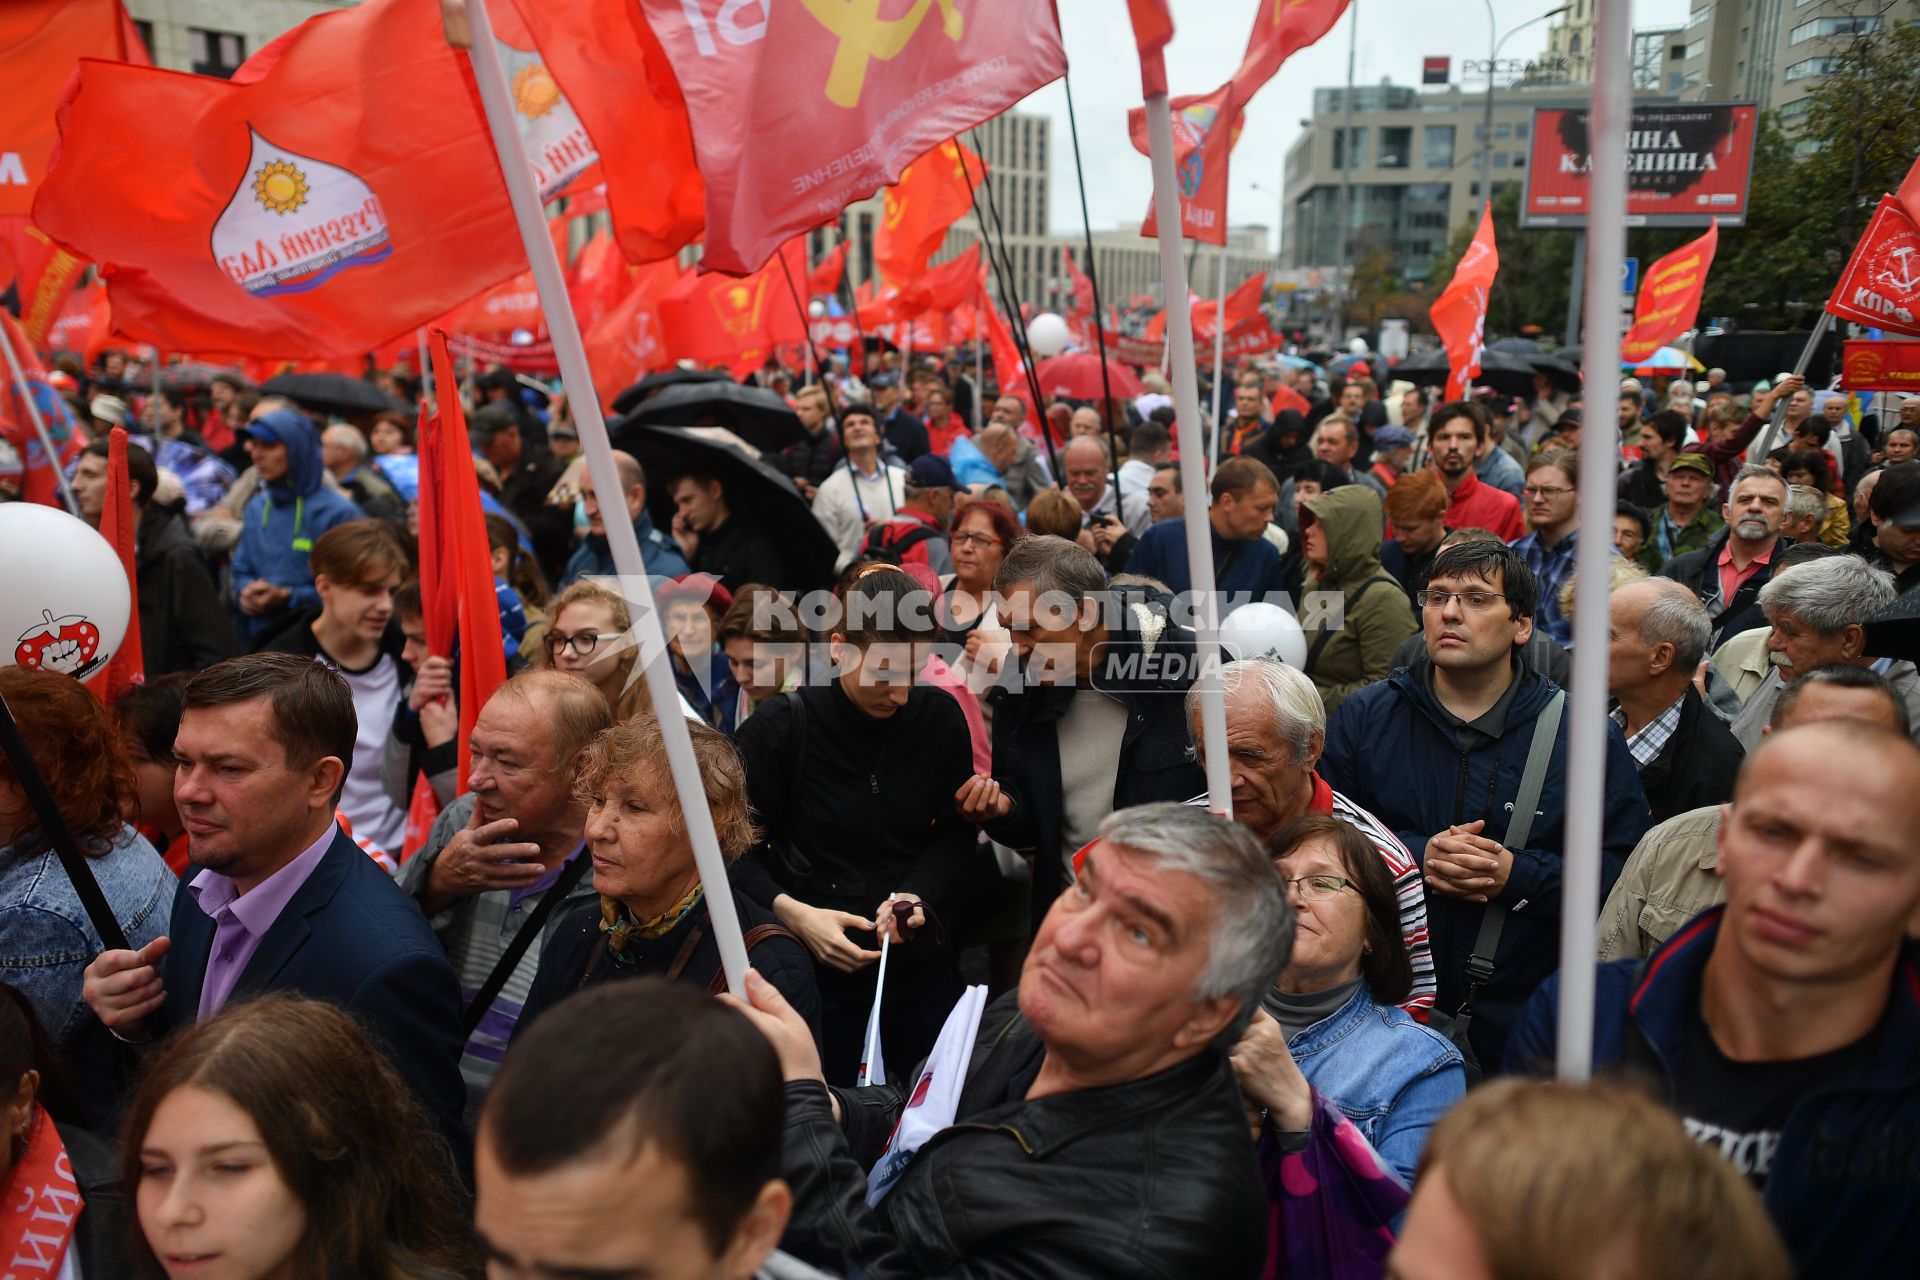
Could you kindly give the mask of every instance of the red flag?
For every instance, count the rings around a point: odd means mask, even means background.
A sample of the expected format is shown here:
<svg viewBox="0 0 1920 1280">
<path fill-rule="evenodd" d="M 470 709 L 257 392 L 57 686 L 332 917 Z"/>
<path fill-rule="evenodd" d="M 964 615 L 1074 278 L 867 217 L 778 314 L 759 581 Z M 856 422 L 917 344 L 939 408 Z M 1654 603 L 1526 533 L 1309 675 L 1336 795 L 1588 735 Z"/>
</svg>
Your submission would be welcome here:
<svg viewBox="0 0 1920 1280">
<path fill-rule="evenodd" d="M 1230 82 L 1205 95 L 1184 96 L 1171 103 L 1175 166 L 1184 237 L 1224 246 L 1227 231 L 1228 157 L 1244 122 Z M 1149 151 L 1144 107 L 1129 110 L 1129 131 L 1134 147 L 1144 155 Z M 1151 204 L 1140 234 L 1151 238 L 1158 235 L 1157 215 Z"/>
<path fill-rule="evenodd" d="M 447 633 L 449 595 L 453 596 L 452 617 L 459 655 L 459 766 L 458 791 L 464 793 L 470 765 L 469 737 L 480 710 L 506 676 L 506 664 L 483 509 L 454 368 L 444 331 L 435 328 L 428 337 L 439 413 L 431 419 L 422 414 L 419 439 L 423 447 L 420 475 L 421 591 L 430 653 L 451 658 L 454 636 Z"/>
<path fill-rule="evenodd" d="M 1066 63 L 1052 0 L 1001 0 L 990 6 L 919 2 L 894 17 L 880 17 L 876 0 L 753 5 L 707 0 L 626 0 L 623 10 L 638 4 L 665 47 L 685 98 L 706 195 L 705 268 L 743 275 L 763 264 L 789 236 L 818 226 L 850 204 L 899 179 L 906 165 L 935 145 L 1003 111 L 1063 73 Z M 634 145 L 651 145 L 646 134 L 635 133 Z M 560 80 L 584 103 L 561 68 Z"/>
<path fill-rule="evenodd" d="M 1899 198 L 1883 196 L 1825 306 L 1830 314 L 1862 324 L 1908 335 L 1920 335 L 1920 221 Z M 1917 182 L 1911 174 L 1901 189 L 1905 191 Z"/>
<path fill-rule="evenodd" d="M 1245 281 L 1225 296 L 1224 321 L 1229 335 L 1237 334 L 1258 323 L 1264 328 L 1265 318 L 1260 308 L 1265 296 L 1266 272 L 1260 272 Z M 1218 300 L 1207 300 L 1196 304 L 1192 309 L 1192 321 L 1196 340 L 1211 342 L 1216 322 L 1216 312 L 1222 309 Z"/>
<path fill-rule="evenodd" d="M 787 277 L 789 269 L 796 289 L 806 268 L 804 238 L 795 236 L 777 257 L 752 274 L 741 278 L 709 273 L 688 273 L 660 302 L 660 316 L 667 335 L 669 354 L 676 359 L 735 363 L 760 355 L 780 343 L 805 341 L 806 320 L 795 308 Z"/>
<path fill-rule="evenodd" d="M 0 267 L 10 265 L 19 305 L 20 320 L 29 340 L 37 346 L 48 346 L 49 333 L 69 300 L 86 263 L 53 242 L 24 216 L 0 217 Z M 0 269 L 0 279 L 9 273 Z M 0 191 L 7 189 L 0 180 Z"/>
<path fill-rule="evenodd" d="M 816 296 L 837 294 L 844 276 L 849 242 L 842 239 L 814 268 L 809 278 L 808 294 Z"/>
<path fill-rule="evenodd" d="M 508 68 L 524 133 L 529 114 L 547 107 L 581 124 L 581 134 L 561 149 L 597 159 L 616 239 L 629 260 L 646 263 L 671 255 L 701 236 L 704 226 L 704 189 L 695 156 L 685 102 L 664 49 L 635 0 L 514 0 L 513 6 L 540 58 Z M 510 47 L 517 24 L 508 15 L 509 6 L 494 0 L 487 12 L 497 20 L 496 34 Z"/>
<path fill-rule="evenodd" d="M 14 381 L 7 365 L 0 361 L 0 378 L 8 393 L 0 399 L 0 437 L 12 445 L 22 465 L 20 500 L 63 507 L 55 469 L 69 465 L 84 448 L 84 440 L 76 429 L 66 402 L 48 385 L 46 371 L 12 315 L 0 307 L 0 341 L 10 342 L 24 377 L 24 385 Z M 53 447 L 54 457 L 50 459 L 34 426 L 29 404 L 37 411 Z"/>
<path fill-rule="evenodd" d="M 947 313 L 977 295 L 980 289 L 981 244 L 977 241 L 950 261 L 929 269 L 916 281 L 901 285 L 901 296 L 917 312 Z"/>
<path fill-rule="evenodd" d="M 61 146 L 35 204 L 34 222 L 65 248 L 104 266 L 118 332 L 168 349 L 309 358 L 361 354 L 448 311 L 480 289 L 525 270 L 526 262 L 463 55 L 446 45 L 436 8 L 406 0 L 372 0 L 358 7 L 319 14 L 264 48 L 229 80 L 85 61 L 60 106 Z M 114 197 L 101 198 L 102 174 L 113 174 Z"/>
<path fill-rule="evenodd" d="M 127 432 L 117 425 L 110 430 L 107 484 L 99 526 L 100 534 L 114 547 L 127 577 L 130 606 L 127 633 L 103 669 L 86 683 L 109 706 L 127 688 L 144 682 L 144 660 L 140 628 L 135 548 L 137 518 L 127 468 Z"/>
<path fill-rule="evenodd" d="M 681 280 L 682 272 L 676 260 L 669 258 L 639 268 L 637 277 L 627 288 L 626 296 L 596 319 L 582 338 L 594 381 L 602 396 L 608 400 L 647 373 L 670 366 L 660 318 L 660 301 Z"/>
<path fill-rule="evenodd" d="M 1705 234 L 1659 259 L 1649 268 L 1639 290 L 1633 323 L 1623 339 L 1621 359 L 1635 365 L 1693 326 L 1700 307 L 1706 279 L 1717 248 L 1717 222 L 1713 222 Z"/>
<path fill-rule="evenodd" d="M 908 166 L 897 183 L 886 189 L 883 216 L 874 238 L 873 261 L 890 280 L 900 283 L 919 275 L 943 241 L 950 226 L 972 208 L 974 189 L 985 177 L 986 166 L 979 156 L 955 140 L 939 144 Z"/>
<path fill-rule="evenodd" d="M 1232 80 L 1236 97 L 1242 108 L 1267 83 L 1291 54 L 1316 42 L 1330 30 L 1345 10 L 1347 0 L 1261 0 L 1243 59 Z"/>
<path fill-rule="evenodd" d="M 1174 30 L 1167 0 L 1128 0 L 1129 17 L 1134 31 L 1142 76 L 1143 98 L 1169 92 L 1164 60 L 1164 48 L 1171 40 Z"/>
<path fill-rule="evenodd" d="M 1449 284 L 1430 309 L 1430 316 L 1448 355 L 1450 371 L 1445 394 L 1448 400 L 1464 398 L 1472 376 L 1480 371 L 1484 341 L 1484 330 L 1490 287 L 1499 267 L 1490 204 L 1485 204 L 1474 238 L 1459 262 Z"/>
<path fill-rule="evenodd" d="M 1033 398 L 1023 362 L 1007 321 L 998 307 L 988 304 L 980 308 L 996 379 L 1002 395 L 1015 395 L 1028 405 L 1027 421 L 1036 431 L 1040 429 L 1040 406 L 1031 403 Z"/>
<path fill-rule="evenodd" d="M 0 98 L 0 218 L 26 216 L 50 166 L 56 142 L 54 111 L 65 85 L 82 57 L 151 65 L 146 50 L 118 0 L 11 0 L 0 7 L 0 82 L 7 86 Z"/>
<path fill-rule="evenodd" d="M 574 266 L 569 293 L 579 323 L 583 330 L 591 327 L 604 314 L 613 308 L 631 286 L 631 274 L 611 233 L 603 229 L 595 234 L 583 248 Z"/>
</svg>

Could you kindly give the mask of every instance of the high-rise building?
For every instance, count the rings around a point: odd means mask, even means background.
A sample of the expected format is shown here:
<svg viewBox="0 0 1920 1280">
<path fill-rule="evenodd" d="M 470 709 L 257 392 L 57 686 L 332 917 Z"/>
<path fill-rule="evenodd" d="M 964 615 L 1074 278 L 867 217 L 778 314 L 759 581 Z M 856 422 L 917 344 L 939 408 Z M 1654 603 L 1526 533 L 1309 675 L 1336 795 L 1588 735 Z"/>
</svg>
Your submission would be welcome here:
<svg viewBox="0 0 1920 1280">
<path fill-rule="evenodd" d="M 126 8 L 157 66 L 226 78 L 252 53 L 309 17 L 331 10 L 349 7 L 358 0 L 125 0 Z"/>
<path fill-rule="evenodd" d="M 1680 44 L 1681 96 L 1687 100 L 1756 102 L 1763 110 L 1773 110 L 1790 131 L 1807 108 L 1807 95 L 1835 66 L 1837 53 L 1850 39 L 1920 20 L 1920 0 L 1712 0 L 1694 0 L 1686 24 L 1675 42 Z"/>
</svg>

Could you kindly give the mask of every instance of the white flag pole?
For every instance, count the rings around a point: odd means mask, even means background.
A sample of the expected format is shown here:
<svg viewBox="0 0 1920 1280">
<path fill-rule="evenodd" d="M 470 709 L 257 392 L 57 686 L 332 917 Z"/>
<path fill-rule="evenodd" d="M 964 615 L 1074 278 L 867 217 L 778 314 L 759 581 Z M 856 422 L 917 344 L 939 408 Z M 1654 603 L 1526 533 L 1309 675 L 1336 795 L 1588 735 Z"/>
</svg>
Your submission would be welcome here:
<svg viewBox="0 0 1920 1280">
<path fill-rule="evenodd" d="M 1231 817 L 1231 779 L 1226 741 L 1224 700 L 1219 674 L 1218 619 L 1210 525 L 1203 495 L 1207 493 L 1206 450 L 1202 434 L 1186 266 L 1181 250 L 1183 225 L 1177 192 L 1168 94 L 1158 93 L 1145 98 L 1163 291 L 1170 304 L 1165 308 L 1167 349 L 1175 393 L 1182 487 L 1189 497 L 1185 525 L 1195 629 L 1209 808 L 1220 816 Z"/>
<path fill-rule="evenodd" d="M 1605 653 L 1609 626 L 1609 530 L 1614 510 L 1618 428 L 1611 414 L 1592 422 L 1579 462 L 1578 495 L 1581 535 L 1577 544 L 1574 650 L 1585 657 L 1573 665 L 1568 716 L 1568 794 L 1563 880 L 1557 1054 L 1557 1076 L 1581 1084 L 1591 1076 L 1596 956 L 1608 735 Z M 1587 388 L 1609 387 L 1617 381 L 1622 331 L 1616 288 L 1625 254 L 1627 138 L 1631 113 L 1630 0 L 1598 0 L 1589 133 L 1591 152 L 1585 295 L 1583 378 Z"/>
<path fill-rule="evenodd" d="M 484 2 L 465 4 L 471 34 L 470 55 L 491 132 L 535 282 L 595 492 L 610 497 L 623 492 L 582 341 L 521 136 L 515 126 L 507 82 Z M 651 696 L 703 886 L 708 913 L 730 990 L 743 999 L 748 957 L 704 787 L 683 715 L 653 593 L 630 521 L 608 518 L 605 526 L 622 593 L 627 598 Z"/>
<path fill-rule="evenodd" d="M 1217 252 L 1216 310 L 1214 316 L 1215 337 L 1214 342 L 1212 410 L 1213 424 L 1212 471 L 1217 471 L 1223 450 L 1224 426 L 1222 416 L 1222 384 L 1225 323 L 1224 306 L 1226 295 L 1226 246 L 1224 240 Z"/>
<path fill-rule="evenodd" d="M 54 473 L 58 488 L 69 513 L 79 517 L 77 503 L 34 397 L 33 390 L 25 375 L 12 341 L 6 332 L 0 330 L 0 348 L 4 348 L 6 360 L 13 382 L 24 402 L 29 419 L 46 458 L 46 464 Z M 156 383 L 158 378 L 156 361 Z"/>
<path fill-rule="evenodd" d="M 862 1087 L 876 1083 L 873 1068 L 880 1052 L 881 1009 L 885 986 L 890 948 L 890 935 L 882 934 L 880 957 L 877 970 L 874 1000 L 872 1005 L 861 1063 L 860 1076 L 855 1085 Z M 885 1083 L 883 1072 L 878 1083 Z"/>
</svg>

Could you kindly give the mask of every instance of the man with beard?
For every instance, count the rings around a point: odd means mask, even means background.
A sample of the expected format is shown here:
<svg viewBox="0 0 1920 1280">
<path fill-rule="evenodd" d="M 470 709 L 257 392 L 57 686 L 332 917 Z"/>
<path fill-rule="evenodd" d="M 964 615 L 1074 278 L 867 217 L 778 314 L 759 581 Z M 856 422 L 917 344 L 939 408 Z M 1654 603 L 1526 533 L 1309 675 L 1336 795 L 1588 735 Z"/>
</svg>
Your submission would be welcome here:
<svg viewBox="0 0 1920 1280">
<path fill-rule="evenodd" d="M 1450 497 L 1444 523 L 1449 529 L 1485 528 L 1504 541 L 1516 540 L 1526 532 L 1518 499 L 1481 481 L 1474 468 L 1479 450 L 1487 441 L 1489 428 L 1485 409 L 1469 401 L 1454 401 L 1435 409 L 1428 432 L 1431 461 Z"/>
<path fill-rule="evenodd" d="M 1787 485 L 1780 475 L 1766 467 L 1749 465 L 1738 472 L 1722 512 L 1729 524 L 1701 550 L 1674 557 L 1662 571 L 1663 575 L 1685 583 L 1706 605 L 1714 626 L 1714 642 L 1767 623 L 1758 596 L 1770 577 L 1786 509 Z"/>
</svg>

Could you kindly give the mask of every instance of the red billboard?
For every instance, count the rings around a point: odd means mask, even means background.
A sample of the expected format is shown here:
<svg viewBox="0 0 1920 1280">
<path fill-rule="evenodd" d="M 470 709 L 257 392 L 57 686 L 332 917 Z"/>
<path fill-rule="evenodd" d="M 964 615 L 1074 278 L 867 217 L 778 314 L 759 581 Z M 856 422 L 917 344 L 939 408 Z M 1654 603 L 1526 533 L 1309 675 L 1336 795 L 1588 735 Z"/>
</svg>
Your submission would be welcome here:
<svg viewBox="0 0 1920 1280">
<path fill-rule="evenodd" d="M 1716 219 L 1723 226 L 1740 226 L 1745 220 L 1757 117 L 1755 104 L 1701 104 L 1635 105 L 1629 130 L 1627 224 L 1635 226 L 1703 226 Z M 1533 118 L 1520 223 L 1530 227 L 1583 227 L 1587 221 L 1591 156 L 1586 108 L 1536 108 Z"/>
</svg>

